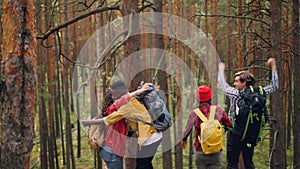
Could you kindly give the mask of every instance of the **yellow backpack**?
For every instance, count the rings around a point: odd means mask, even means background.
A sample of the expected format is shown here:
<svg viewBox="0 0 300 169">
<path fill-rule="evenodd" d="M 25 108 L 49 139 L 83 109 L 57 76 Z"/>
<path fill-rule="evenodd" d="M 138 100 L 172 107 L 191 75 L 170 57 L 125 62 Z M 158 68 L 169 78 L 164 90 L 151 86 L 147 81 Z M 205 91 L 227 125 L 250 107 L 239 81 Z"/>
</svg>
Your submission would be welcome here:
<svg viewBox="0 0 300 169">
<path fill-rule="evenodd" d="M 221 125 L 218 120 L 214 119 L 215 114 L 216 106 L 211 106 L 210 111 L 209 118 L 208 120 L 202 112 L 201 112 L 199 108 L 195 109 L 194 110 L 194 111 L 201 120 L 203 121 L 200 126 L 201 132 L 199 137 L 198 138 L 201 144 L 201 147 L 204 154 L 211 154 L 219 152 L 222 150 L 223 142 L 222 126 Z"/>
</svg>

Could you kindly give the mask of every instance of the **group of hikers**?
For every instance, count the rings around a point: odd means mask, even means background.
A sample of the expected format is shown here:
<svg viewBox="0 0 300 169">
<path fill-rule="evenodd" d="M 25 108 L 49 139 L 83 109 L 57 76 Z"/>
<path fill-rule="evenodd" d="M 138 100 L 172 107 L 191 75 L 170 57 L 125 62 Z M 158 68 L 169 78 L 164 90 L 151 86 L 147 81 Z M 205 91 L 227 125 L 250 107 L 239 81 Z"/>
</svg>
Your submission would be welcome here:
<svg viewBox="0 0 300 169">
<path fill-rule="evenodd" d="M 270 84 L 263 87 L 255 87 L 255 77 L 248 71 L 243 71 L 237 72 L 234 76 L 234 80 L 233 87 L 226 82 L 224 73 L 225 67 L 225 63 L 219 63 L 218 84 L 225 94 L 231 101 L 229 113 L 225 113 L 223 109 L 216 105 L 211 105 L 212 96 L 212 92 L 211 88 L 205 85 L 198 87 L 197 92 L 198 107 L 190 111 L 188 120 L 185 127 L 181 144 L 182 148 L 186 148 L 187 140 L 194 126 L 195 131 L 194 148 L 194 157 L 195 163 L 198 169 L 220 169 L 222 166 L 222 132 L 222 127 L 218 127 L 223 125 L 227 134 L 227 140 L 226 151 L 227 155 L 226 166 L 227 169 L 238 169 L 239 158 L 242 153 L 245 169 L 254 169 L 253 159 L 254 149 L 260 136 L 261 128 L 268 119 L 267 110 L 265 106 L 265 97 L 275 91 L 278 87 L 278 76 L 276 68 L 276 62 L 274 58 L 268 58 L 267 65 L 272 69 L 272 75 Z M 117 81 L 111 85 L 109 90 L 105 95 L 101 110 L 103 118 L 84 120 L 81 122 L 85 126 L 105 124 L 106 128 L 106 132 L 105 143 L 99 150 L 100 155 L 109 169 L 123 169 L 123 160 L 126 149 L 126 137 L 137 137 L 138 146 L 136 156 L 136 169 L 153 169 L 152 160 L 163 137 L 162 132 L 153 125 L 153 118 L 149 113 L 149 107 L 147 107 L 136 97 L 149 90 L 149 83 L 145 83 L 142 87 L 132 92 L 128 92 L 125 82 Z M 210 146 L 210 141 L 214 142 L 221 137 L 221 143 L 216 147 L 212 143 Z M 216 125 L 216 130 L 212 131 L 206 127 L 212 124 Z M 206 138 L 207 133 L 211 134 Z M 211 137 L 216 135 L 216 139 Z"/>
</svg>

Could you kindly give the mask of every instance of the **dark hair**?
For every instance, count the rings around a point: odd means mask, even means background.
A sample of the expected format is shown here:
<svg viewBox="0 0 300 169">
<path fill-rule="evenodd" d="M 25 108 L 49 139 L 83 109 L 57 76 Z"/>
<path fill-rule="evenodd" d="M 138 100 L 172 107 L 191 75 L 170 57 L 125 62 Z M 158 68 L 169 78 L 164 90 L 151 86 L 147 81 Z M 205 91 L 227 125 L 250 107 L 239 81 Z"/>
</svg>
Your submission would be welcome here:
<svg viewBox="0 0 300 169">
<path fill-rule="evenodd" d="M 115 89 L 126 89 L 127 88 L 124 82 L 122 81 L 117 81 L 113 83 L 110 88 L 114 90 Z"/>
<path fill-rule="evenodd" d="M 246 81 L 246 85 L 249 86 L 253 86 L 255 84 L 255 80 L 254 75 L 247 71 L 239 71 L 241 72 L 237 72 L 234 76 L 234 78 L 238 76 L 241 77 L 238 79 L 242 82 Z"/>
<path fill-rule="evenodd" d="M 211 100 L 207 100 L 209 101 L 205 101 L 203 102 L 199 101 L 199 104 L 209 103 L 207 104 L 211 105 Z"/>
<path fill-rule="evenodd" d="M 112 98 L 112 95 L 110 91 L 109 91 L 107 92 L 106 92 L 104 96 L 104 100 L 101 107 L 101 110 L 103 117 L 107 116 L 106 110 L 107 112 L 107 110 L 114 102 Z"/>
</svg>

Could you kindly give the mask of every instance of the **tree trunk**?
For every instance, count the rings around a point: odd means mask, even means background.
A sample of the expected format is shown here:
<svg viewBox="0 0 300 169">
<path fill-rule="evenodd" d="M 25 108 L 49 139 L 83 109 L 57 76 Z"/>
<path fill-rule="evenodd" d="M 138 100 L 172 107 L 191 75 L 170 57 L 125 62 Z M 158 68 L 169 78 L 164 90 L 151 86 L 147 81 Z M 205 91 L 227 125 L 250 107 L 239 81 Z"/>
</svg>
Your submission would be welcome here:
<svg viewBox="0 0 300 169">
<path fill-rule="evenodd" d="M 280 30 L 281 32 L 281 0 L 271 0 L 271 23 L 270 27 L 271 37 L 271 56 L 276 58 L 278 62 L 277 67 L 279 78 L 279 85 L 278 92 L 274 93 L 271 100 L 273 115 L 273 120 L 270 121 L 270 126 L 272 131 L 273 136 L 270 145 L 271 145 L 270 164 L 270 168 L 281 168 L 283 169 L 287 167 L 286 160 L 286 131 L 285 122 L 286 118 L 283 112 L 283 105 L 282 100 L 284 91 L 283 86 L 284 88 L 284 78 L 283 69 L 280 63 L 281 59 L 281 41 L 280 39 L 281 35 Z"/>
<path fill-rule="evenodd" d="M 63 76 L 63 83 L 64 91 L 63 100 L 63 104 L 65 109 L 65 113 L 66 127 L 65 125 L 66 132 L 65 130 L 66 138 L 66 169 L 75 168 L 75 164 L 73 150 L 72 138 L 71 127 L 70 107 L 69 104 L 70 99 L 69 96 L 69 83 L 68 79 L 69 75 L 69 61 L 66 59 L 64 59 Z M 64 53 L 65 57 L 69 57 L 69 47 L 68 30 L 69 29 L 65 28 L 63 36 L 64 36 Z M 68 13 L 67 15 L 68 7 L 67 8 L 68 1 L 64 0 L 64 5 L 63 7 L 65 12 L 64 13 L 64 21 L 65 23 L 68 19 Z"/>
<path fill-rule="evenodd" d="M 237 49 L 237 67 L 241 68 L 244 67 L 244 23 L 243 19 L 237 19 L 237 35 L 238 35 L 236 43 Z M 238 0 L 237 5 L 238 8 L 237 15 L 242 15 L 243 11 L 243 2 L 242 0 Z"/>
<path fill-rule="evenodd" d="M 210 81 L 211 87 L 213 94 L 212 100 L 212 104 L 216 105 L 218 96 L 217 93 L 217 75 L 216 77 L 217 71 L 217 34 L 217 17 L 212 17 L 211 20 L 211 25 L 212 43 L 214 49 L 212 49 L 212 56 L 211 61 L 212 75 L 210 75 Z M 211 8 L 211 12 L 213 16 L 214 15 L 217 14 L 217 10 L 218 0 L 212 0 Z"/>
<path fill-rule="evenodd" d="M 36 46 L 34 26 L 34 5 L 32 0 L 23 1 L 9 0 L 3 0 L 3 13 L 2 17 L 3 29 L 3 44 L 2 48 L 4 65 L 3 78 L 5 85 L 1 94 L 1 110 L 2 115 L 1 120 L 1 147 L 0 168 L 29 168 L 30 154 L 33 146 L 34 128 L 34 107 L 36 96 L 36 55 L 34 51 Z"/>
<path fill-rule="evenodd" d="M 37 47 L 37 55 L 39 56 L 37 59 L 37 68 L 38 66 L 37 72 L 39 88 L 37 89 L 38 93 L 38 105 L 39 125 L 39 133 L 40 139 L 39 137 L 40 145 L 40 153 L 39 151 L 40 157 L 40 162 L 41 168 L 47 168 L 48 166 L 48 145 L 47 147 L 48 141 L 48 126 L 46 109 L 45 100 L 45 93 L 46 95 L 45 86 L 45 57 L 44 52 L 45 54 L 45 48 L 44 48 L 39 45 Z M 36 21 L 36 27 L 39 27 L 41 31 L 44 27 L 43 19 L 44 17 L 43 15 L 40 15 L 36 16 L 37 23 Z M 39 4 L 36 8 L 37 11 L 42 10 L 40 5 Z M 40 34 L 39 29 L 35 30 Z M 37 1 L 37 3 L 42 3 L 41 1 Z M 40 43 L 40 41 L 37 42 Z"/>
<path fill-rule="evenodd" d="M 236 43 L 237 49 L 237 62 L 236 64 L 238 68 L 242 68 L 245 66 L 244 61 L 244 23 L 243 19 L 237 19 L 237 39 Z M 243 11 L 243 2 L 242 0 L 238 0 L 237 3 L 237 15 L 242 15 Z M 239 158 L 239 162 L 238 167 L 241 169 L 245 169 L 242 155 L 241 152 Z"/>
<path fill-rule="evenodd" d="M 2 61 L 2 48 L 1 45 L 2 47 L 2 42 L 3 38 L 0 38 L 0 61 Z M 3 37 L 2 24 L 2 22 L 0 22 L 0 37 Z M 2 0 L 0 2 L 0 16 L 2 16 Z M 1 66 L 0 71 L 0 80 L 1 82 L 1 78 L 2 76 L 1 77 L 2 73 L 2 63 L 0 63 Z M 1 116 L 1 111 L 0 113 L 0 118 Z M 1 129 L 0 131 L 0 136 L 1 134 Z M 1 153 L 0 155 L 1 157 Z"/>
<path fill-rule="evenodd" d="M 62 94 L 64 90 L 62 89 L 64 88 L 61 82 L 63 81 L 63 71 L 60 71 L 60 61 L 58 57 L 56 57 L 56 74 L 57 86 L 56 88 L 57 98 L 55 99 L 58 105 L 58 109 L 57 116 L 59 120 L 58 120 L 56 125 L 59 125 L 59 128 L 56 130 L 58 130 L 61 132 L 57 134 L 60 134 L 61 144 L 62 158 L 62 162 L 64 166 L 66 163 L 65 143 L 65 141 L 63 129 L 63 121 L 62 108 L 63 96 Z M 57 44 L 55 40 L 54 44 Z"/>
<path fill-rule="evenodd" d="M 299 130 L 300 122 L 300 105 L 299 107 L 300 99 L 300 88 L 299 83 L 300 85 L 300 79 L 299 74 L 298 72 L 300 63 L 299 48 L 299 1 L 297 0 L 293 0 L 293 16 L 292 25 L 294 25 L 293 30 L 293 43 L 292 47 L 294 52 L 293 54 L 294 56 L 293 67 L 294 73 L 293 71 L 294 77 L 294 107 L 293 124 L 294 144 L 293 165 L 294 169 L 300 169 L 300 146 L 299 148 L 300 142 L 300 134 Z"/>
<path fill-rule="evenodd" d="M 124 30 L 132 29 L 131 30 L 131 32 L 133 32 L 137 34 L 133 36 L 130 36 L 124 45 L 124 58 L 128 57 L 133 53 L 140 50 L 141 48 L 140 43 L 141 45 L 141 38 L 140 34 L 138 34 L 140 28 L 139 23 L 139 19 L 136 15 L 132 17 L 132 25 L 129 25 L 129 21 L 130 17 L 127 15 L 139 13 L 138 12 L 138 0 L 125 0 L 122 5 L 121 9 L 122 17 L 127 16 L 126 19 L 124 17 Z M 136 70 L 140 70 L 139 67 L 141 66 L 139 60 L 136 60 L 130 57 L 129 62 L 131 62 L 127 65 L 136 65 L 133 67 L 129 67 L 127 72 L 126 72 L 129 76 L 127 77 L 134 77 L 133 79 L 125 79 L 127 85 L 128 83 L 129 85 L 129 90 L 131 91 L 136 89 L 139 85 L 141 81 L 142 77 L 138 75 L 136 76 L 135 77 L 133 75 L 138 72 L 133 71 Z"/>
<path fill-rule="evenodd" d="M 131 29 L 131 32 L 138 32 L 140 28 L 139 25 L 139 18 L 138 18 L 134 16 L 132 18 L 132 25 L 129 25 L 129 21 L 130 17 L 128 15 L 136 13 L 138 13 L 138 0 L 124 0 L 124 1 L 121 8 L 121 12 L 123 17 L 127 16 L 126 19 L 124 17 L 124 30 L 128 30 Z M 140 50 L 140 45 L 141 39 L 140 35 L 136 35 L 134 36 L 130 36 L 127 40 L 124 45 L 124 58 L 128 57 L 133 53 Z M 139 61 L 136 61 L 130 57 L 128 65 L 135 65 L 134 68 L 132 66 L 128 67 L 126 74 L 127 77 L 133 77 L 133 74 L 138 73 L 133 71 L 134 70 L 139 70 Z M 130 85 L 129 86 L 129 90 L 131 91 L 136 89 L 140 83 L 142 76 L 137 76 L 136 75 L 134 79 L 125 79 L 125 83 Z M 136 152 L 136 148 L 133 147 L 137 147 L 136 142 L 132 140 L 134 139 L 129 139 L 127 146 L 127 150 L 131 149 L 129 153 L 131 157 L 135 156 Z M 130 169 L 135 168 L 136 164 L 135 158 L 133 158 L 127 157 L 125 163 L 126 169 Z"/>
<path fill-rule="evenodd" d="M 54 119 L 53 121 L 54 113 L 54 106 L 53 101 L 54 91 L 53 93 L 54 85 L 53 83 L 54 79 L 54 70 L 55 72 L 54 65 L 54 56 L 53 52 L 50 48 L 46 48 L 45 51 L 45 58 L 47 61 L 46 68 L 48 84 L 48 92 L 50 96 L 48 99 L 48 113 L 49 111 L 48 117 L 49 119 L 48 124 L 49 128 L 48 147 L 49 163 L 49 167 L 54 168 L 54 143 L 55 139 L 54 126 Z M 52 3 L 48 0 L 44 0 L 45 10 L 44 15 L 44 19 L 45 27 L 49 26 L 51 21 L 50 22 L 49 10 L 47 9 L 52 9 L 48 6 Z M 45 39 L 45 44 L 48 46 L 53 46 L 53 36 L 51 35 L 46 41 Z M 41 65 L 44 66 L 44 65 L 45 64 Z"/>
<path fill-rule="evenodd" d="M 159 32 L 163 32 L 163 19 L 160 15 L 156 14 L 157 18 L 154 19 L 155 23 L 155 32 L 158 32 L 152 37 L 154 38 L 153 43 L 153 48 L 160 49 L 162 50 L 156 50 L 156 57 L 158 56 L 165 57 L 165 54 L 160 51 L 163 50 L 164 52 L 164 39 L 163 35 L 159 34 Z M 161 90 L 165 93 L 167 108 L 168 106 L 168 87 L 166 70 L 167 64 L 166 66 L 166 61 L 163 59 L 160 64 L 160 70 L 155 70 L 159 72 L 157 77 L 158 85 L 160 85 L 160 90 Z M 172 161 L 171 150 L 172 149 L 168 149 L 171 137 L 170 139 L 170 130 L 168 130 L 163 133 L 162 147 L 163 155 L 163 161 L 164 165 L 168 160 L 168 162 Z M 154 0 L 153 5 L 154 3 L 155 12 L 156 12 L 162 13 L 162 0 Z M 169 164 L 172 169 L 172 165 L 170 162 Z"/>
<path fill-rule="evenodd" d="M 39 103 L 38 107 L 39 113 L 39 124 L 40 128 L 39 133 L 40 131 L 40 152 L 41 164 L 41 168 L 47 168 L 48 166 L 48 137 L 48 123 L 46 109 L 46 101 L 44 97 L 45 97 L 46 92 L 44 88 L 45 88 L 45 56 L 43 55 L 45 51 L 43 48 L 38 48 L 38 55 L 41 56 L 37 59 L 38 61 L 38 63 L 37 63 L 40 68 L 38 71 L 38 82 L 40 87 L 38 89 L 38 94 L 39 92 L 38 98 Z"/>
<path fill-rule="evenodd" d="M 234 53 L 232 48 L 233 48 L 231 36 L 232 32 L 230 22 L 231 24 L 231 20 L 232 19 L 228 18 L 227 25 L 227 37 L 228 35 L 227 44 L 227 53 L 225 63 L 228 63 L 227 68 L 228 70 L 226 74 L 227 80 L 227 81 L 231 81 L 231 76 L 232 74 L 230 70 L 231 70 L 232 65 L 231 61 L 232 57 L 232 53 Z M 225 112 L 229 113 L 230 107 L 230 101 L 229 97 L 226 97 L 225 102 L 226 108 Z M 227 15 L 230 16 L 231 14 L 231 0 L 227 0 Z"/>
</svg>

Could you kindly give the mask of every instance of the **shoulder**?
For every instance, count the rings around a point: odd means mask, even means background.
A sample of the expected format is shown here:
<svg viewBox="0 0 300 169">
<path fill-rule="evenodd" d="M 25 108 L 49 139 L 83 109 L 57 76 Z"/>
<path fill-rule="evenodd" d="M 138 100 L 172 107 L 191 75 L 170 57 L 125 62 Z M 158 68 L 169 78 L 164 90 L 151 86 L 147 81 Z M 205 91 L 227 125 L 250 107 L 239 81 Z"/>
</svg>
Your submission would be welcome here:
<svg viewBox="0 0 300 169">
<path fill-rule="evenodd" d="M 139 101 L 135 98 L 131 98 L 129 102 L 130 103 L 125 105 L 128 105 L 126 106 L 132 109 L 136 109 L 138 111 L 147 111 L 146 107 Z"/>
<path fill-rule="evenodd" d="M 221 117 L 224 118 L 228 115 L 226 113 L 220 106 L 216 105 L 216 115 Z"/>
</svg>

